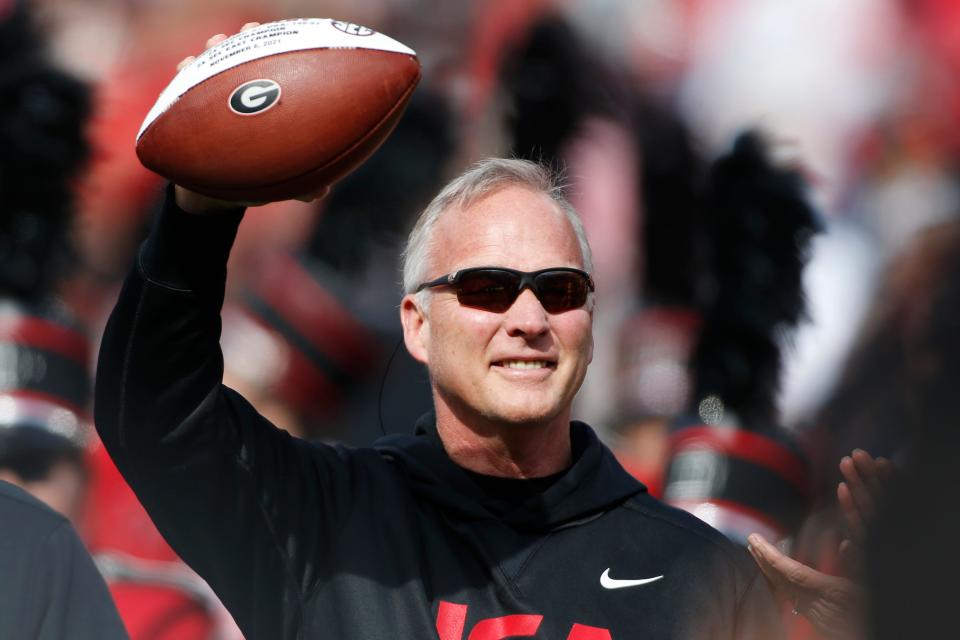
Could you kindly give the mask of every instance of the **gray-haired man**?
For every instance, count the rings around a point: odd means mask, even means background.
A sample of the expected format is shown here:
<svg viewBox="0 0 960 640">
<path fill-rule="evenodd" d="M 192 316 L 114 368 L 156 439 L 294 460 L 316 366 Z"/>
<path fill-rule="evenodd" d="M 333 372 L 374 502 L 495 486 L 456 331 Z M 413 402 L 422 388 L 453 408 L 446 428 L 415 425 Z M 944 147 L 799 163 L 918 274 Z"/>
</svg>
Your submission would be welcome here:
<svg viewBox="0 0 960 640">
<path fill-rule="evenodd" d="M 386 437 L 367 449 L 324 446 L 294 440 L 265 421 L 240 396 L 220 384 L 222 365 L 217 342 L 226 260 L 242 212 L 178 188 L 145 245 L 115 309 L 103 341 L 97 392 L 97 423 L 106 446 L 170 543 L 215 589 L 249 638 L 288 638 L 489 640 L 526 637 L 575 640 L 642 638 L 775 638 L 780 636 L 778 617 L 765 583 L 742 550 L 693 517 L 660 504 L 622 469 L 586 424 L 571 421 L 571 404 L 591 362 L 593 290 L 589 250 L 579 220 L 544 168 L 525 161 L 494 159 L 479 163 L 439 193 L 413 230 L 406 254 L 401 315 L 407 348 L 429 371 L 436 411 L 419 422 L 414 435 Z"/>
</svg>

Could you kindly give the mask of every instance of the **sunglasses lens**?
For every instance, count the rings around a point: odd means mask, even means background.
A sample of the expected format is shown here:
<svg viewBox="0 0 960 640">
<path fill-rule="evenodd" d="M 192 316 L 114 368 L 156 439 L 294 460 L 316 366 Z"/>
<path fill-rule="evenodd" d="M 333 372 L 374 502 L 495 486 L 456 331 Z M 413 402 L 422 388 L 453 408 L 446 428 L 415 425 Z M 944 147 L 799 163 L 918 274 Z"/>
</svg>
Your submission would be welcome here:
<svg viewBox="0 0 960 640">
<path fill-rule="evenodd" d="M 456 289 L 458 300 L 462 305 L 497 313 L 506 312 L 518 297 L 521 284 L 521 274 L 499 269 L 478 269 L 462 273 L 458 279 Z M 550 313 L 558 313 L 578 308 L 585 304 L 590 290 L 589 279 L 582 274 L 569 271 L 546 271 L 536 275 L 532 289 L 545 310 Z"/>
<path fill-rule="evenodd" d="M 547 312 L 558 313 L 582 307 L 586 302 L 589 291 L 589 286 L 586 278 L 578 273 L 557 271 L 540 274 L 536 279 L 539 300 Z"/>
<path fill-rule="evenodd" d="M 506 311 L 517 297 L 519 284 L 519 277 L 509 272 L 492 270 L 479 270 L 463 274 L 458 284 L 457 291 L 458 302 L 463 305 L 498 313 Z"/>
</svg>

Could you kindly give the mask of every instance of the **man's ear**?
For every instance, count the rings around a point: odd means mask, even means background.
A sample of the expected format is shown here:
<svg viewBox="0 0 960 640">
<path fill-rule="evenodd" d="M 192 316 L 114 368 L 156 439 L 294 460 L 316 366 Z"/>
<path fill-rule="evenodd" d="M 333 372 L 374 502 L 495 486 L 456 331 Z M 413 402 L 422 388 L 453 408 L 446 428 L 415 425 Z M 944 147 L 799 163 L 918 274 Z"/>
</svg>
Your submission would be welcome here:
<svg viewBox="0 0 960 640">
<path fill-rule="evenodd" d="M 425 309 L 421 307 L 415 295 L 408 294 L 402 299 L 400 307 L 400 317 L 403 330 L 405 344 L 408 351 L 414 359 L 423 364 L 428 364 L 429 324 Z"/>
<path fill-rule="evenodd" d="M 594 355 L 594 339 L 593 334 L 591 329 L 589 340 L 589 345 L 587 357 L 587 364 L 592 363 Z"/>
</svg>

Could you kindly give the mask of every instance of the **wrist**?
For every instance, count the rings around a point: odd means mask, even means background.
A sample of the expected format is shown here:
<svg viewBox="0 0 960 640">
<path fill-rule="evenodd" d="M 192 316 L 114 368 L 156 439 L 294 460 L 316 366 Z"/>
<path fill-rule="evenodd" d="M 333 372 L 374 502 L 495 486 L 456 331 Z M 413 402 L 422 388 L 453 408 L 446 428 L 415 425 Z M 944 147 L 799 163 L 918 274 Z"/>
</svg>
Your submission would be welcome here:
<svg viewBox="0 0 960 640">
<path fill-rule="evenodd" d="M 192 213 L 182 208 L 176 200 L 175 191 L 171 183 L 167 190 L 163 207 L 155 219 L 153 227 L 140 252 L 139 267 L 143 274 L 151 281 L 162 286 L 183 291 L 221 291 L 226 275 L 226 266 L 232 245 L 243 216 L 243 207 L 231 203 L 230 208 L 200 209 L 201 213 Z"/>
</svg>

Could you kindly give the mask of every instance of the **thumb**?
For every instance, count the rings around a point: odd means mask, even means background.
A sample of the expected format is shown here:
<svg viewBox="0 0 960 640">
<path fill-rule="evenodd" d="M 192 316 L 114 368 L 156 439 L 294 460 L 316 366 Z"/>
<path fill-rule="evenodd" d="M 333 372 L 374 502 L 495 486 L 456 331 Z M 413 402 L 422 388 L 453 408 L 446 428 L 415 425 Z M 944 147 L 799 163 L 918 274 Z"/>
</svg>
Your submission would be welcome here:
<svg viewBox="0 0 960 640">
<path fill-rule="evenodd" d="M 295 199 L 300 201 L 309 203 L 317 200 L 325 198 L 330 192 L 330 186 L 324 186 L 313 192 L 305 195 L 296 197 Z"/>
<path fill-rule="evenodd" d="M 754 533 L 748 537 L 750 551 L 762 572 L 776 587 L 791 593 L 812 588 L 822 575 L 815 570 L 791 558 L 784 554 L 758 534 Z"/>
</svg>

